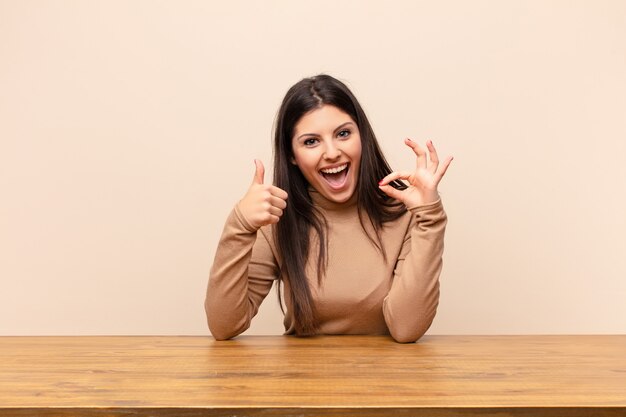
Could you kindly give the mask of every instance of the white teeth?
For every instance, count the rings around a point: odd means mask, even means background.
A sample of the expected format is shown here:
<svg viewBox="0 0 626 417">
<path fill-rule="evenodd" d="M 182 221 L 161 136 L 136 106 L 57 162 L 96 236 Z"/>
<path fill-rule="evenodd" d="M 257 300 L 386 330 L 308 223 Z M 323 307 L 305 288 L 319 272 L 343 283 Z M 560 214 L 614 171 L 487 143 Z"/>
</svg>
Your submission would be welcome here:
<svg viewBox="0 0 626 417">
<path fill-rule="evenodd" d="M 345 164 L 334 168 L 326 169 L 322 169 L 321 172 L 328 174 L 333 174 L 338 173 L 342 171 L 347 168 L 348 164 Z"/>
</svg>

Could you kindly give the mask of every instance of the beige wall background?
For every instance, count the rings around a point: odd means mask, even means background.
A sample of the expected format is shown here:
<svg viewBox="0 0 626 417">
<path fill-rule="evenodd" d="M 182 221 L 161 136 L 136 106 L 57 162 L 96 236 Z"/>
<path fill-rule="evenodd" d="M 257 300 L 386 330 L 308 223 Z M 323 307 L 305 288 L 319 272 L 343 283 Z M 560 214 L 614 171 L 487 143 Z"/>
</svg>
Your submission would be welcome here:
<svg viewBox="0 0 626 417">
<path fill-rule="evenodd" d="M 398 169 L 412 168 L 414 160 L 401 139 L 433 140 L 442 153 L 456 156 L 440 189 L 449 217 L 440 308 L 430 334 L 626 333 L 626 161 L 626 1 L 314 1 L 34 1 L 0 0 L 0 335 L 147 334 L 208 334 L 203 307 L 205 288 L 216 245 L 228 212 L 247 189 L 254 173 L 253 158 L 261 158 L 270 170 L 272 121 L 287 87 L 304 77 L 325 71 L 346 81 L 363 104 L 392 165 Z M 247 334 L 281 334 L 283 322 L 273 292 Z"/>
</svg>

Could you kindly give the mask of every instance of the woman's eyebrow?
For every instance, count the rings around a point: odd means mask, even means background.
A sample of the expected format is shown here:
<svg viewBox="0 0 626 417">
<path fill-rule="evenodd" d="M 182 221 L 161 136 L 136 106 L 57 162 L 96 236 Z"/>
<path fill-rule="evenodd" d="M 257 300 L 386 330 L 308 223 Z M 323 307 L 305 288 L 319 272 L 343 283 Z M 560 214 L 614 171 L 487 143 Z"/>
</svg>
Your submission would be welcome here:
<svg viewBox="0 0 626 417">
<path fill-rule="evenodd" d="M 354 122 L 350 121 L 349 121 L 339 125 L 336 129 L 335 127 L 334 132 L 336 132 L 344 127 L 345 127 L 348 125 L 354 125 Z M 305 136 L 315 136 L 315 137 L 319 136 L 318 134 L 314 133 L 304 133 L 300 135 L 295 139 L 298 140 Z"/>
<path fill-rule="evenodd" d="M 339 126 L 334 130 L 335 132 L 347 126 L 347 125 L 354 124 L 352 121 L 349 121 L 344 123 Z"/>
</svg>

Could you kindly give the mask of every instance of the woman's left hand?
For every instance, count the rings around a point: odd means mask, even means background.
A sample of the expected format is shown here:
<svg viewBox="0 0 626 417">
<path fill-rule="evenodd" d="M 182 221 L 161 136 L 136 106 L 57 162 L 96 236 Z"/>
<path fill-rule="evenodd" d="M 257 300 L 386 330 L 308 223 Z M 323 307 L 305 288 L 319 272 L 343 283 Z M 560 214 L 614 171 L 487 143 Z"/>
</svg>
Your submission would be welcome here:
<svg viewBox="0 0 626 417">
<path fill-rule="evenodd" d="M 415 172 L 406 171 L 402 172 L 393 171 L 379 182 L 379 188 L 386 194 L 391 197 L 403 202 L 407 208 L 433 203 L 439 199 L 437 188 L 453 158 L 449 156 L 441 164 L 431 140 L 426 141 L 428 152 L 415 142 L 407 138 L 404 142 L 408 146 L 413 150 L 417 157 L 417 162 Z M 399 190 L 388 184 L 395 180 L 406 180 L 409 186 L 403 190 Z"/>
</svg>

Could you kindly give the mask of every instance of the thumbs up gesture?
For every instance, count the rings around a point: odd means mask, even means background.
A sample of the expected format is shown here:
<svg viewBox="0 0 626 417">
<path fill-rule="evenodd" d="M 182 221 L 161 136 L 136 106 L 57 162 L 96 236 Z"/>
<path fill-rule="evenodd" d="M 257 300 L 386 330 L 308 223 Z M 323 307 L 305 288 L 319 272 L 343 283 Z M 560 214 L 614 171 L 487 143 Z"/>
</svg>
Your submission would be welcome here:
<svg viewBox="0 0 626 417">
<path fill-rule="evenodd" d="M 255 159 L 255 163 L 256 169 L 252 184 L 243 198 L 239 203 L 239 207 L 240 211 L 250 225 L 257 229 L 265 225 L 277 223 L 280 219 L 287 204 L 286 200 L 288 196 L 284 190 L 269 184 L 264 184 L 264 167 L 261 161 Z"/>
</svg>

